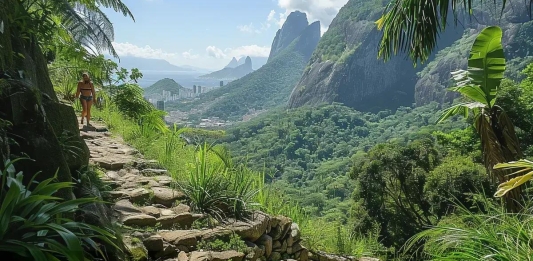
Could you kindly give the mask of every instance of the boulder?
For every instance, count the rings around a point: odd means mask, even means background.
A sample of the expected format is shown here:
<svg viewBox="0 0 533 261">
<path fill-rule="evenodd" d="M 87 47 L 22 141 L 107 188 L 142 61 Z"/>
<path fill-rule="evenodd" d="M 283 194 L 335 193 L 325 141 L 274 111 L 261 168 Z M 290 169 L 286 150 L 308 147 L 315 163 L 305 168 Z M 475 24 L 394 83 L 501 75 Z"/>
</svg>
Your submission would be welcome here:
<svg viewBox="0 0 533 261">
<path fill-rule="evenodd" d="M 155 258 L 158 259 L 162 257 L 164 257 L 175 256 L 178 251 L 176 247 L 166 242 L 163 242 L 163 249 L 155 254 Z"/>
<path fill-rule="evenodd" d="M 264 255 L 264 250 L 252 242 L 246 241 L 245 243 L 248 247 L 248 251 L 250 254 L 246 257 L 251 261 L 255 261 L 260 257 Z"/>
<path fill-rule="evenodd" d="M 128 216 L 132 215 L 141 214 L 144 212 L 140 209 L 134 206 L 130 201 L 126 199 L 123 199 L 118 201 L 114 204 L 113 209 L 118 212 L 123 216 Z"/>
<path fill-rule="evenodd" d="M 145 206 L 141 208 L 141 211 L 145 214 L 153 216 L 156 218 L 159 218 L 161 215 L 160 209 L 156 207 L 152 206 Z"/>
<path fill-rule="evenodd" d="M 177 214 L 168 215 L 164 215 L 158 218 L 157 221 L 158 222 L 165 228 L 176 226 L 180 228 L 189 228 L 195 220 L 199 218 L 199 216 L 197 215 L 193 215 L 189 213 L 182 213 L 182 214 L 175 215 Z"/>
<path fill-rule="evenodd" d="M 176 246 L 181 245 L 187 246 L 188 247 L 195 246 L 197 243 L 197 237 L 201 237 L 202 235 L 202 231 L 198 230 L 176 230 L 172 231 L 167 231 L 159 232 L 159 233 L 165 241 Z"/>
<path fill-rule="evenodd" d="M 212 229 L 202 230 L 201 239 L 207 241 L 213 240 L 220 239 L 225 242 L 229 240 L 231 236 L 234 232 L 232 230 L 220 227 L 219 227 Z"/>
<path fill-rule="evenodd" d="M 176 215 L 176 213 L 170 209 L 162 209 L 160 210 L 161 216 L 172 216 Z"/>
<path fill-rule="evenodd" d="M 320 261 L 356 261 L 356 259 L 352 257 L 346 257 L 330 254 L 323 252 L 319 251 L 317 252 L 313 252 L 313 258 Z"/>
<path fill-rule="evenodd" d="M 189 261 L 209 261 L 209 253 L 207 252 L 201 252 L 195 251 L 191 253 L 190 254 Z"/>
<path fill-rule="evenodd" d="M 133 167 L 137 168 L 138 170 L 149 169 L 162 169 L 162 165 L 156 160 L 152 160 L 138 159 L 137 161 L 133 162 Z"/>
<path fill-rule="evenodd" d="M 265 234 L 264 233 L 255 243 L 260 246 L 262 246 L 261 245 L 265 247 L 265 257 L 269 258 L 272 252 L 272 246 L 273 242 L 271 237 L 269 235 Z"/>
<path fill-rule="evenodd" d="M 299 260 L 302 261 L 308 261 L 309 259 L 309 251 L 305 248 L 301 248 L 303 249 L 299 252 Z"/>
<path fill-rule="evenodd" d="M 161 204 L 170 207 L 177 201 L 175 200 L 183 199 L 186 197 L 185 194 L 180 191 L 174 190 L 169 188 L 161 187 L 153 187 L 152 189 L 154 198 L 151 200 L 155 203 Z"/>
<path fill-rule="evenodd" d="M 248 240 L 254 242 L 262 236 L 270 227 L 270 217 L 266 214 L 259 212 L 255 212 L 253 220 L 247 222 L 239 221 L 232 224 L 228 227 L 241 237 L 243 239 Z"/>
<path fill-rule="evenodd" d="M 276 251 L 272 252 L 272 253 L 270 257 L 270 260 L 274 261 L 278 261 L 281 260 L 281 253 Z"/>
<path fill-rule="evenodd" d="M 182 251 L 180 252 L 179 252 L 178 256 L 177 261 L 188 261 L 188 257 L 186 253 Z"/>
<path fill-rule="evenodd" d="M 278 250 L 281 249 L 282 244 L 281 243 L 280 241 L 273 241 L 273 246 L 272 246 L 274 250 Z"/>
<path fill-rule="evenodd" d="M 272 236 L 273 240 L 278 240 L 285 237 L 285 236 L 288 232 L 292 224 L 292 220 L 290 218 L 283 216 L 276 216 L 271 218 L 272 228 L 269 234 L 270 235 Z"/>
<path fill-rule="evenodd" d="M 130 197 L 130 201 L 134 202 L 132 203 L 143 204 L 149 201 L 152 196 L 151 192 L 148 190 L 144 188 L 137 188 L 128 192 L 128 196 Z"/>
<path fill-rule="evenodd" d="M 124 237 L 123 240 L 125 246 L 131 257 L 131 261 L 148 261 L 148 252 L 147 250 L 142 243 L 135 238 L 128 237 Z"/>
<path fill-rule="evenodd" d="M 146 248 L 149 252 L 158 252 L 163 251 L 164 247 L 163 242 L 164 244 L 163 238 L 159 235 L 153 235 L 143 240 L 143 243 Z"/>
<path fill-rule="evenodd" d="M 156 218 L 152 216 L 144 214 L 137 214 L 139 215 L 135 215 L 127 216 L 122 219 L 122 223 L 125 225 L 130 226 L 134 225 L 139 226 L 154 226 L 156 223 Z"/>
<path fill-rule="evenodd" d="M 292 223 L 291 228 L 291 237 L 295 240 L 293 241 L 297 241 L 299 240 L 301 235 L 300 230 L 298 224 L 294 223 Z"/>
<path fill-rule="evenodd" d="M 244 253 L 239 252 L 231 250 L 230 251 L 216 252 L 209 252 L 210 261 L 242 261 L 245 255 Z"/>
<path fill-rule="evenodd" d="M 181 203 L 175 207 L 172 208 L 172 209 L 176 214 L 180 214 L 186 212 L 190 212 L 190 207 L 188 205 L 182 204 Z"/>
</svg>

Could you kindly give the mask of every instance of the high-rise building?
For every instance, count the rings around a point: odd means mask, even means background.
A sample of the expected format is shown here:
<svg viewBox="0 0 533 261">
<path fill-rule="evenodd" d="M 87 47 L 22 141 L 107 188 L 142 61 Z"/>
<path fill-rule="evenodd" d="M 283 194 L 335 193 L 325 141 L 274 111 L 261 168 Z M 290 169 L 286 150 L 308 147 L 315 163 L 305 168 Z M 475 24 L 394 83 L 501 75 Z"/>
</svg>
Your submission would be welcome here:
<svg viewBox="0 0 533 261">
<path fill-rule="evenodd" d="M 197 93 L 197 86 L 195 85 L 193 85 L 193 93 Z"/>
<path fill-rule="evenodd" d="M 159 111 L 160 110 L 164 111 L 165 109 L 165 102 L 163 101 L 157 101 L 156 107 Z"/>
</svg>

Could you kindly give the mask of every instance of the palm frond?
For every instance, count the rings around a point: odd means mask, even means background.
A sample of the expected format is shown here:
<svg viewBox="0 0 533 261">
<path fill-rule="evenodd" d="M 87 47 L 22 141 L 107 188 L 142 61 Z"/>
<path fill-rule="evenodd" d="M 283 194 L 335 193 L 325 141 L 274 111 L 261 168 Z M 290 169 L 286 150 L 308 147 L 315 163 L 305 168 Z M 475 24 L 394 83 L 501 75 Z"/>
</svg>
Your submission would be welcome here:
<svg viewBox="0 0 533 261">
<path fill-rule="evenodd" d="M 394 0 L 389 3 L 382 16 L 376 23 L 378 29 L 384 31 L 379 46 L 379 57 L 388 60 L 399 52 L 407 52 L 414 64 L 427 61 L 431 53 L 435 50 L 439 36 L 447 28 L 449 20 L 453 19 L 454 26 L 458 25 L 460 14 L 469 16 L 473 14 L 473 7 L 474 0 Z M 508 0 L 502 0 L 498 1 L 494 0 L 494 4 L 501 3 L 502 14 Z M 533 0 L 525 0 L 524 5 L 531 12 L 531 6 Z M 479 0 L 479 2 L 490 2 L 486 0 Z M 449 16 L 451 11 L 453 18 Z"/>
</svg>

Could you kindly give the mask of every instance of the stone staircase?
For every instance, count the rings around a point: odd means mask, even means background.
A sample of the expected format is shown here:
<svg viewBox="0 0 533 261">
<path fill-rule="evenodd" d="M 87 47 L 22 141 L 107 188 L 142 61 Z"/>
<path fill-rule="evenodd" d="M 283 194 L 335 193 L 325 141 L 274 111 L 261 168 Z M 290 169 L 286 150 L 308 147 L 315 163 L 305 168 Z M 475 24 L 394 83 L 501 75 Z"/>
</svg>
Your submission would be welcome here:
<svg viewBox="0 0 533 261">
<path fill-rule="evenodd" d="M 185 194 L 171 187 L 172 179 L 166 170 L 162 169 L 156 161 L 147 160 L 135 149 L 129 146 L 119 137 L 113 136 L 102 124 L 94 123 L 92 127 L 80 126 L 80 133 L 91 151 L 90 162 L 106 170 L 103 180 L 114 189 L 108 193 L 114 202 L 113 208 L 117 219 L 127 230 L 123 237 L 133 260 L 223 261 L 228 260 L 241 261 L 246 260 L 250 261 L 263 260 L 333 261 L 354 260 L 353 258 L 335 256 L 317 252 L 311 252 L 301 244 L 302 240 L 298 226 L 285 216 L 270 216 L 261 212 L 255 212 L 249 222 L 229 220 L 224 224 L 213 228 L 193 228 L 193 223 L 204 216 L 191 212 L 190 207 L 182 203 L 186 200 Z M 219 239 L 226 241 L 233 235 L 237 235 L 246 243 L 246 249 L 240 252 L 233 250 L 220 252 L 204 251 L 198 247 L 198 243 Z M 369 261 L 378 259 L 361 259 Z"/>
</svg>

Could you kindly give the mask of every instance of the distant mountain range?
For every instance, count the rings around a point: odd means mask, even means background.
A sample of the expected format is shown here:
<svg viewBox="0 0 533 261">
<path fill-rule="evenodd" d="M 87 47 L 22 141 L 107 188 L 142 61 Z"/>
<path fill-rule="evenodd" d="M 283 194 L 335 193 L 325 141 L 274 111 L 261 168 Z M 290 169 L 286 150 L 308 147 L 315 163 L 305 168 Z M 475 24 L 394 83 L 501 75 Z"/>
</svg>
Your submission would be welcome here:
<svg viewBox="0 0 533 261">
<path fill-rule="evenodd" d="M 233 57 L 229 64 L 223 68 L 234 68 L 245 63 L 246 57 L 250 57 L 253 63 L 253 65 L 252 69 L 255 70 L 256 70 L 263 66 L 267 62 L 268 58 L 269 57 L 264 57 L 248 56 L 244 57 L 244 56 L 236 60 L 236 57 Z"/>
<path fill-rule="evenodd" d="M 238 79 L 254 71 L 252 68 L 252 60 L 248 55 L 246 58 L 242 58 L 238 60 L 234 57 L 228 65 L 224 68 L 218 71 L 213 72 L 205 75 L 200 76 L 200 78 L 204 78 L 224 80 L 233 80 Z M 241 65 L 241 60 L 243 61 Z"/>
<path fill-rule="evenodd" d="M 178 66 L 174 65 L 163 59 L 143 58 L 139 57 L 127 56 L 120 56 L 120 62 L 116 59 L 108 57 L 119 64 L 119 66 L 127 69 L 136 68 L 141 70 L 164 71 L 170 71 L 191 72 L 195 71 L 200 72 L 208 72 L 212 71 L 207 69 L 186 65 Z"/>
</svg>

